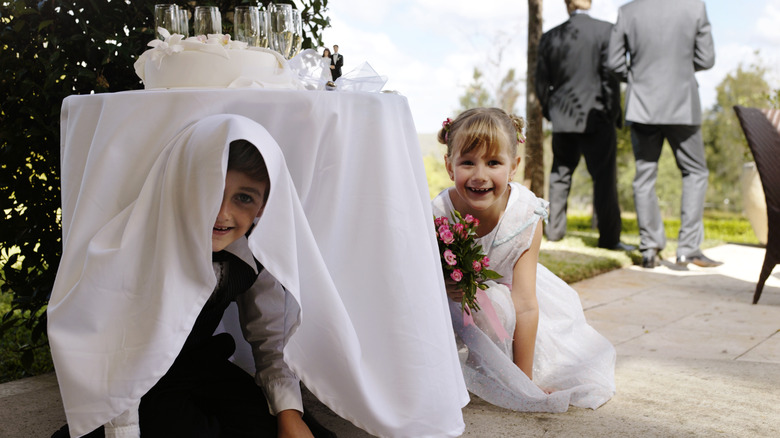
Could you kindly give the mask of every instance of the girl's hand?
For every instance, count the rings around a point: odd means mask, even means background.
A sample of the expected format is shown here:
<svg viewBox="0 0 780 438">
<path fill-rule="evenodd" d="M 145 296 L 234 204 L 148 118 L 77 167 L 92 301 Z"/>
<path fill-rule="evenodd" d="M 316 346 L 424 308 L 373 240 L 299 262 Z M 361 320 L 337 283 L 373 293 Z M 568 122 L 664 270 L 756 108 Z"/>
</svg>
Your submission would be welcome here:
<svg viewBox="0 0 780 438">
<path fill-rule="evenodd" d="M 462 303 L 464 294 L 454 281 L 448 278 L 445 278 L 445 282 L 446 292 L 449 299 L 457 303 Z M 463 310 L 468 314 L 471 315 L 471 309 L 466 305 Z"/>
<path fill-rule="evenodd" d="M 302 415 L 299 411 L 292 409 L 282 411 L 277 414 L 278 434 L 277 433 L 278 438 L 314 438 L 308 427 L 302 419 Z"/>
<path fill-rule="evenodd" d="M 445 277 L 445 284 L 447 296 L 453 301 L 457 303 L 461 303 L 463 298 L 463 291 L 459 288 L 454 280 Z"/>
</svg>

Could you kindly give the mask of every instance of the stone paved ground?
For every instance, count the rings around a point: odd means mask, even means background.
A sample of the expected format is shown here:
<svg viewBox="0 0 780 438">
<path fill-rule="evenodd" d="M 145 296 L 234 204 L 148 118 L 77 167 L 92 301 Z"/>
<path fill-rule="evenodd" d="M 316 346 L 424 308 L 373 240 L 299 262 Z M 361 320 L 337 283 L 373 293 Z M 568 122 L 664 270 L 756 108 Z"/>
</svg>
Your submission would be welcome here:
<svg viewBox="0 0 780 438">
<path fill-rule="evenodd" d="M 580 294 L 589 322 L 616 345 L 618 356 L 616 371 L 617 395 L 597 411 L 574 408 L 563 414 L 526 414 L 500 409 L 475 398 L 463 410 L 467 437 L 780 437 L 780 267 L 776 268 L 768 281 L 758 305 L 750 305 L 764 254 L 763 248 L 729 244 L 704 251 L 708 256 L 726 262 L 722 267 L 704 269 L 693 266 L 688 270 L 679 270 L 671 261 L 651 271 L 633 267 L 610 272 L 572 285 Z M 48 375 L 0 385 L 0 437 L 47 437 L 65 421 L 54 375 Z M 309 394 L 305 400 L 308 409 L 341 437 L 357 438 L 370 436 L 336 416 Z"/>
</svg>

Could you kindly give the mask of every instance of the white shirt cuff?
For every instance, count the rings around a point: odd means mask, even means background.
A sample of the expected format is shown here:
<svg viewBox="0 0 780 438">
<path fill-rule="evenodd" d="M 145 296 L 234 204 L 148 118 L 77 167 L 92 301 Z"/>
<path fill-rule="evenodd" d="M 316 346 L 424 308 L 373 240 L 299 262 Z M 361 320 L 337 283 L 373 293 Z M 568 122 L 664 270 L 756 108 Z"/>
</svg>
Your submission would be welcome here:
<svg viewBox="0 0 780 438">
<path fill-rule="evenodd" d="M 272 415 L 277 415 L 280 411 L 291 409 L 297 410 L 302 413 L 303 411 L 303 406 L 299 380 L 294 378 L 279 378 L 267 382 L 264 386 L 264 391 L 267 399 L 269 410 Z"/>
<path fill-rule="evenodd" d="M 104 426 L 105 434 L 105 438 L 140 438 L 140 428 L 138 423 L 133 425 L 129 425 L 117 427 L 106 425 Z"/>
<path fill-rule="evenodd" d="M 104 425 L 105 437 L 108 438 L 140 438 L 140 426 L 138 410 L 140 402 Z"/>
</svg>

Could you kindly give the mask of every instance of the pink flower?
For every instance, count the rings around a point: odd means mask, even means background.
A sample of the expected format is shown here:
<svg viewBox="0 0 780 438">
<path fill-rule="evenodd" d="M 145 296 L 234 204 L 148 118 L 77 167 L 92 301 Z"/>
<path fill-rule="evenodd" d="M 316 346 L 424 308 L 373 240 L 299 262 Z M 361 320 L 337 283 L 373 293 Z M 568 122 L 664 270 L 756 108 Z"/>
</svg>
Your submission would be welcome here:
<svg viewBox="0 0 780 438">
<path fill-rule="evenodd" d="M 480 222 L 479 219 L 475 218 L 474 217 L 473 225 L 474 227 L 478 227 Z"/>
<path fill-rule="evenodd" d="M 456 223 L 452 227 L 456 233 L 465 238 L 467 235 L 465 232 L 465 226 L 461 223 Z"/>
<path fill-rule="evenodd" d="M 451 279 L 456 282 L 460 282 L 462 280 L 463 276 L 462 271 L 459 269 L 455 269 L 450 275 Z"/>
<path fill-rule="evenodd" d="M 457 264 L 457 259 L 456 255 L 451 251 L 452 250 L 446 249 L 443 254 L 444 258 L 448 265 L 453 266 Z"/>
<path fill-rule="evenodd" d="M 442 241 L 446 244 L 450 244 L 454 242 L 454 235 L 446 225 L 444 225 L 439 228 L 439 236 Z"/>
<path fill-rule="evenodd" d="M 485 268 L 489 267 L 489 264 L 490 260 L 487 256 L 483 257 L 481 264 Z"/>
<path fill-rule="evenodd" d="M 468 214 L 466 214 L 466 215 L 464 218 L 465 222 L 471 224 L 475 219 L 472 215 Z"/>
<path fill-rule="evenodd" d="M 442 216 L 443 217 L 439 217 L 435 218 L 434 223 L 436 227 L 439 227 L 443 225 L 448 225 L 448 220 L 447 218 Z"/>
<path fill-rule="evenodd" d="M 472 264 L 474 271 L 478 273 L 479 272 L 482 270 L 482 266 L 480 262 L 475 260 Z"/>
</svg>

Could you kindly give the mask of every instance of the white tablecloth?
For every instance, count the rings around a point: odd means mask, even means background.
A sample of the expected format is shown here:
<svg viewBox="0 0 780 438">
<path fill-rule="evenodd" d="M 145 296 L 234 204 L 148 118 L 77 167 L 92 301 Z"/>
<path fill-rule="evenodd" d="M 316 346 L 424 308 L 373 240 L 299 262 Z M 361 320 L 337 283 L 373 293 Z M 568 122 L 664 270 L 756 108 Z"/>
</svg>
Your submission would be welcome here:
<svg viewBox="0 0 780 438">
<path fill-rule="evenodd" d="M 187 90 L 141 91 L 67 97 L 62 106 L 62 169 L 63 245 L 81 247 L 89 237 L 73 226 L 82 217 L 108 220 L 132 202 L 164 145 L 189 124 L 211 114 L 240 114 L 262 124 L 280 145 L 318 247 L 350 319 L 342 322 L 355 330 L 360 350 L 350 352 L 359 377 L 347 374 L 342 378 L 359 380 L 361 394 L 317 393 L 317 355 L 326 354 L 327 348 L 292 366 L 296 370 L 306 369 L 304 381 L 331 409 L 373 434 L 385 436 L 453 436 L 463 432 L 461 409 L 468 401 L 456 353 L 431 222 L 429 195 L 415 130 L 405 97 L 390 94 L 239 89 L 231 90 Z M 302 328 L 306 323 L 306 312 L 317 312 L 304 306 Z M 294 337 L 312 335 L 301 329 Z"/>
</svg>

